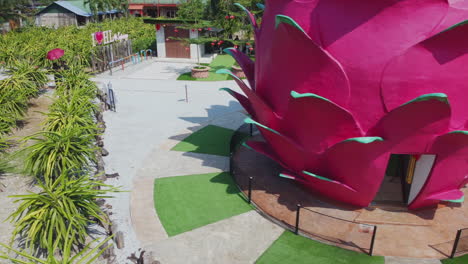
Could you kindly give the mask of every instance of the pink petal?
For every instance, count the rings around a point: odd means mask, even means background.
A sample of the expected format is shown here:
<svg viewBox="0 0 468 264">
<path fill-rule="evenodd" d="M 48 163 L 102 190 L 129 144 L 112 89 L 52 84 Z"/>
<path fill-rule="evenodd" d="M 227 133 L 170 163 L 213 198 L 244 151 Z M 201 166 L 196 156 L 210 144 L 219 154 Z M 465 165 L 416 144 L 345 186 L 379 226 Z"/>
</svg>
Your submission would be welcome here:
<svg viewBox="0 0 468 264">
<path fill-rule="evenodd" d="M 411 99 L 422 94 L 433 93 L 445 93 L 448 97 L 451 103 L 453 112 L 451 127 L 457 129 L 464 128 L 467 118 L 466 109 L 465 105 L 468 100 L 468 83 L 463 76 L 466 74 L 465 66 L 468 64 L 468 38 L 465 37 L 468 33 L 468 24 L 464 24 L 443 32 L 410 48 L 403 54 L 395 58 L 387 67 L 383 75 L 382 82 L 382 92 L 386 107 L 390 110 Z"/>
<path fill-rule="evenodd" d="M 253 110 L 252 116 L 258 120 L 262 123 L 267 125 L 275 130 L 279 125 L 279 119 L 269 106 L 256 94 L 256 92 L 251 89 L 240 79 L 236 76 L 230 71 L 225 69 L 222 69 L 215 72 L 221 74 L 229 74 L 236 82 L 247 97 L 250 102 L 251 106 L 251 110 Z"/>
<path fill-rule="evenodd" d="M 439 193 L 449 192 L 462 187 L 466 181 L 466 176 L 468 172 L 467 162 L 468 158 L 468 131 L 454 131 L 438 137 L 429 150 L 429 153 L 436 154 L 436 160 L 431 172 L 419 194 L 409 206 L 410 209 L 415 209 L 432 205 L 438 203 L 441 197 L 443 198 L 446 196 L 434 197 L 430 197 Z"/>
<path fill-rule="evenodd" d="M 454 190 L 447 191 L 434 194 L 427 198 L 432 200 L 449 201 L 458 200 L 464 197 L 464 193 L 458 189 L 454 189 Z"/>
<path fill-rule="evenodd" d="M 255 17 L 250 11 L 240 4 L 238 3 L 233 4 L 235 5 L 243 10 L 246 14 L 248 19 L 254 30 L 254 33 L 257 33 L 258 31 L 258 26 Z"/>
<path fill-rule="evenodd" d="M 255 64 L 247 55 L 242 52 L 241 52 L 237 49 L 229 48 L 224 50 L 224 51 L 232 56 L 238 63 L 242 69 L 246 76 L 252 89 L 255 89 Z"/>
<path fill-rule="evenodd" d="M 429 143 L 438 135 L 447 132 L 450 120 L 450 106 L 444 94 L 428 94 L 419 97 L 396 108 L 383 117 L 375 127 L 369 131 L 368 135 L 377 136 L 384 138 L 389 150 L 393 153 L 425 153 Z"/>
<path fill-rule="evenodd" d="M 262 154 L 276 162 L 284 168 L 288 169 L 290 167 L 289 166 L 283 163 L 279 157 L 275 153 L 270 146 L 270 145 L 264 142 L 256 141 L 248 141 L 243 144 L 243 145 L 261 154 Z"/>
<path fill-rule="evenodd" d="M 384 151 L 382 139 L 377 137 L 362 137 L 358 138 L 354 138 L 343 141 L 331 147 L 325 154 L 319 170 L 315 170 L 317 174 L 339 182 L 351 187 L 358 192 L 349 197 L 346 193 L 341 193 L 336 190 L 332 193 L 329 193 L 330 196 L 349 203 L 361 206 L 368 206 L 373 199 L 379 188 L 384 176 L 386 167 L 389 157 L 389 153 Z M 328 192 L 324 188 L 321 192 Z"/>
<path fill-rule="evenodd" d="M 447 13 L 448 5 L 447 0 L 412 0 L 408 1 L 386 0 L 357 0 L 293 1 L 278 0 L 268 3 L 263 19 L 263 24 L 258 44 L 258 57 L 277 56 L 277 51 L 273 52 L 266 50 L 271 43 L 276 41 L 272 27 L 276 13 L 292 17 L 316 43 L 331 54 L 343 67 L 352 88 L 348 109 L 354 114 L 357 120 L 365 131 L 376 123 L 385 113 L 381 98 L 380 87 L 381 74 L 386 64 L 394 57 L 400 54 L 410 47 L 432 35 L 434 30 L 441 22 Z M 317 60 L 303 54 L 307 53 L 297 41 L 289 42 L 282 51 L 285 55 L 291 56 L 297 54 L 304 57 L 304 61 L 308 62 L 309 66 L 303 66 L 295 63 L 290 65 L 300 65 L 297 70 L 306 71 Z M 261 68 L 269 67 L 271 60 L 260 60 L 256 65 L 258 73 L 266 78 L 273 71 L 267 72 Z M 343 106 L 339 100 L 311 91 L 327 98 Z M 270 87 L 265 85 L 265 94 Z M 257 83 L 262 78 L 257 75 Z M 309 75 L 315 73 L 311 68 Z M 274 102 L 274 108 L 279 109 Z M 290 33 L 284 37 L 288 39 Z M 293 87 L 291 89 L 302 92 Z"/>
<path fill-rule="evenodd" d="M 255 149 L 256 148 L 260 150 L 260 152 L 266 154 L 271 158 L 280 162 L 283 167 L 295 173 L 299 173 L 305 169 L 307 163 L 316 165 L 317 160 L 317 156 L 313 155 L 308 155 L 301 146 L 297 145 L 296 142 L 274 130 L 259 123 L 247 117 L 244 122 L 255 124 L 262 134 L 267 143 L 261 145 L 261 149 L 258 144 L 252 146 L 249 142 L 248 145 Z M 272 152 L 274 154 L 267 154 Z"/>
<path fill-rule="evenodd" d="M 347 203 L 350 203 L 350 197 L 356 196 L 356 190 L 342 183 L 335 181 L 331 180 L 327 180 L 326 178 L 310 173 L 306 174 L 302 173 L 300 177 L 296 175 L 286 171 L 280 174 L 280 178 L 281 177 L 289 179 L 294 180 L 304 185 L 313 192 L 317 192 L 324 196 L 329 198 Z M 356 204 L 354 205 L 364 206 L 360 204 Z M 355 204 L 352 201 L 351 204 Z"/>
<path fill-rule="evenodd" d="M 434 33 L 438 33 L 450 27 L 463 21 L 468 19 L 468 1 L 464 0 L 450 0 L 448 1 L 450 5 L 447 13 L 445 17 L 441 23 L 434 31 Z"/>
<path fill-rule="evenodd" d="M 282 121 L 280 132 L 289 137 L 295 139 L 295 141 L 309 152 L 320 153 L 336 143 L 345 139 L 349 138 L 362 136 L 363 134 L 351 113 L 330 101 L 324 98 L 310 93 L 302 94 L 292 91 L 290 97 L 287 111 Z"/>
<path fill-rule="evenodd" d="M 226 91 L 227 92 L 235 98 L 250 115 L 252 115 L 255 113 L 249 100 L 245 96 L 238 93 L 228 88 L 221 88 L 220 90 Z"/>
<path fill-rule="evenodd" d="M 263 45 L 258 49 L 266 49 L 266 53 L 262 51 L 261 55 L 257 56 L 261 59 L 261 65 L 257 68 L 256 85 L 257 83 L 256 91 L 274 110 L 280 116 L 284 115 L 288 107 L 285 100 L 289 95 L 292 90 L 302 93 L 313 93 L 326 98 L 342 106 L 346 106 L 349 95 L 349 87 L 347 77 L 339 63 L 325 51 L 314 43 L 302 30 L 301 28 L 287 17 L 278 16 L 278 26 L 273 37 L 269 40 L 268 45 Z"/>
</svg>

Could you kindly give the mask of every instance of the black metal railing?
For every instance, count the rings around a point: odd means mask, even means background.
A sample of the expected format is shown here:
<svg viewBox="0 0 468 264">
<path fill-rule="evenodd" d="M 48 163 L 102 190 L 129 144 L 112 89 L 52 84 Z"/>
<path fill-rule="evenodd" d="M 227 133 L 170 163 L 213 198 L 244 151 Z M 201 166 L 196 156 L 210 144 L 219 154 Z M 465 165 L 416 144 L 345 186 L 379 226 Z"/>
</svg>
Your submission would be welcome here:
<svg viewBox="0 0 468 264">
<path fill-rule="evenodd" d="M 352 221 L 332 216 L 301 205 L 296 203 L 295 215 L 295 219 L 290 221 L 281 220 L 268 213 L 269 210 L 261 205 L 255 203 L 255 195 L 264 195 L 262 194 L 254 194 L 252 189 L 261 190 L 269 190 L 259 182 L 255 181 L 255 177 L 249 176 L 240 176 L 236 171 L 236 167 L 233 162 L 235 153 L 245 138 L 245 134 L 253 134 L 256 128 L 249 124 L 244 124 L 233 134 L 230 144 L 230 164 L 229 166 L 230 172 L 246 201 L 252 204 L 257 211 L 267 218 L 289 230 L 297 234 L 324 242 L 333 244 L 337 244 L 343 247 L 360 251 L 372 255 L 374 250 L 377 228 L 377 226 Z M 279 197 L 279 195 L 272 193 L 268 193 L 268 195 L 274 195 Z M 336 228 L 342 228 L 338 231 Z"/>
<path fill-rule="evenodd" d="M 449 258 L 453 258 L 457 255 L 464 254 L 468 253 L 468 228 L 463 228 L 465 229 L 460 229 L 457 231 L 452 250 Z"/>
</svg>

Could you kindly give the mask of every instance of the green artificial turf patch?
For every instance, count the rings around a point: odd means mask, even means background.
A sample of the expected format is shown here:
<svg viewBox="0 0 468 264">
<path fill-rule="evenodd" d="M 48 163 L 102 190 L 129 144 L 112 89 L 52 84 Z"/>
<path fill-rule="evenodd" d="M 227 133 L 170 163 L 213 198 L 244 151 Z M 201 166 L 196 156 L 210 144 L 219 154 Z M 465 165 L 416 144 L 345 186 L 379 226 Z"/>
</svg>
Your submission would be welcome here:
<svg viewBox="0 0 468 264">
<path fill-rule="evenodd" d="M 293 263 L 298 264 L 302 263 L 325 264 L 384 264 L 384 258 L 379 256 L 372 257 L 365 254 L 347 250 L 337 247 L 324 244 L 292 233 L 293 232 L 285 231 L 259 258 L 256 263 L 266 263 L 270 264 L 281 263 Z"/>
<path fill-rule="evenodd" d="M 165 178 L 159 178 L 155 180 L 154 195 L 155 207 L 160 220 L 168 235 L 173 236 L 182 233 L 252 210 L 252 208 L 243 198 L 229 173 L 228 172 L 181 176 Z"/>
<path fill-rule="evenodd" d="M 223 74 L 216 74 L 216 71 L 220 69 L 229 69 L 234 65 L 235 61 L 230 55 L 226 54 L 221 54 L 223 55 L 218 55 L 208 66 L 212 69 L 210 69 L 208 78 L 205 78 L 199 79 L 191 77 L 191 73 L 190 72 L 181 74 L 177 79 L 177 80 L 202 81 L 217 81 L 232 80 L 232 79 L 229 75 Z"/>
<path fill-rule="evenodd" d="M 230 140 L 235 131 L 230 129 L 212 125 L 209 125 L 205 127 L 191 134 L 191 135 L 184 139 L 174 147 L 171 149 L 174 151 L 192 152 L 199 153 L 216 155 L 225 156 L 229 156 L 230 152 Z M 243 134 L 246 139 L 248 136 L 247 134 Z"/>
<path fill-rule="evenodd" d="M 468 263 L 468 254 L 466 255 L 465 255 L 453 258 L 454 259 L 446 259 L 440 261 L 444 264 L 464 264 Z"/>
</svg>

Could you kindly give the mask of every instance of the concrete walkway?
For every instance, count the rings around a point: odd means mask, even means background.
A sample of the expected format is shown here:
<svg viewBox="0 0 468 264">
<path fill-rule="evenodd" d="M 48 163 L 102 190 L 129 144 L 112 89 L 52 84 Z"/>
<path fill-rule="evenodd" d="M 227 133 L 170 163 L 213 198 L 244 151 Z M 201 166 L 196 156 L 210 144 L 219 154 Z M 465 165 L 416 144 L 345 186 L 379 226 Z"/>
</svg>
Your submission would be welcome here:
<svg viewBox="0 0 468 264">
<path fill-rule="evenodd" d="M 95 80 L 102 83 L 112 82 L 117 99 L 117 112 L 106 112 L 104 116 L 107 127 L 105 134 L 105 147 L 111 154 L 105 158 L 107 173 L 119 172 L 120 178 L 109 179 L 107 183 L 120 186 L 131 192 L 118 193 L 109 202 L 113 207 L 111 219 L 118 225 L 118 230 L 124 231 L 126 248 L 117 251 L 117 263 L 132 263 L 125 258 L 142 247 L 152 252 L 162 263 L 253 263 L 282 233 L 283 229 L 265 219 L 254 211 L 247 212 L 173 237 L 168 237 L 157 216 L 153 201 L 153 188 L 155 178 L 224 171 L 228 171 L 228 158 L 203 154 L 170 151 L 181 139 L 208 124 L 212 124 L 234 129 L 240 126 L 244 117 L 241 106 L 226 93 L 216 91 L 223 86 L 239 90 L 233 81 L 215 82 L 182 82 L 174 80 L 176 75 L 161 69 L 172 69 L 175 73 L 185 71 L 187 64 L 154 62 L 138 65 L 133 69 L 110 76 L 104 73 Z M 441 263 L 437 260 L 413 262 L 419 260 L 392 258 L 386 258 L 386 263 L 410 264 L 415 263 Z M 189 101 L 185 102 L 185 85 L 187 85 Z"/>
<path fill-rule="evenodd" d="M 146 177 L 144 171 L 146 167 L 159 168 L 158 164 L 169 169 L 170 160 L 162 160 L 163 164 L 150 159 L 152 153 L 164 158 L 163 154 L 154 153 L 169 138 L 198 129 L 202 126 L 227 114 L 237 115 L 242 108 L 238 103 L 233 101 L 227 93 L 217 91 L 222 87 L 228 87 L 239 90 L 233 81 L 219 82 L 184 82 L 172 80 L 132 79 L 125 74 L 109 76 L 108 72 L 96 77 L 95 81 L 102 84 L 111 82 L 113 86 L 117 100 L 117 112 L 108 111 L 104 113 L 107 128 L 104 136 L 105 148 L 111 153 L 104 158 L 106 173 L 118 172 L 121 177 L 108 179 L 106 183 L 118 186 L 127 191 L 138 190 L 134 185 L 138 177 Z M 113 212 L 111 219 L 124 234 L 126 247 L 122 250 L 116 250 L 117 257 L 117 263 L 131 263 L 125 258 L 136 251 L 141 247 L 142 243 L 138 240 L 133 228 L 130 206 L 131 192 L 114 193 L 114 198 L 108 200 Z M 152 191 L 153 183 L 147 186 L 147 192 L 141 192 L 144 201 L 151 205 L 142 207 L 147 214 L 155 209 L 152 203 Z M 225 159 L 221 165 L 214 166 L 215 171 L 224 170 L 226 163 Z M 198 163 L 200 167 L 205 166 L 203 159 L 195 158 L 192 163 Z M 149 67 L 149 71 L 162 66 L 149 63 L 144 67 Z M 173 153 L 181 159 L 187 160 L 183 153 Z M 173 67 L 185 68 L 184 64 L 169 64 Z M 187 85 L 189 102 L 186 102 L 185 85 Z M 130 70 L 125 73 L 132 75 Z M 161 170 L 160 175 L 165 173 Z M 136 174 L 141 170 L 141 174 Z"/>
<path fill-rule="evenodd" d="M 254 211 L 252 211 L 236 216 L 178 235 L 146 248 L 157 254 L 160 262 L 167 264 L 189 263 L 198 264 L 217 264 L 224 263 L 228 264 L 245 263 L 254 263 L 267 248 L 281 235 L 284 230 L 275 224 L 264 218 Z"/>
<path fill-rule="evenodd" d="M 136 64 L 134 64 L 131 62 L 126 63 L 122 69 L 121 65 L 112 68 L 112 73 L 109 71 L 100 74 L 99 78 L 112 79 L 130 79 L 153 80 L 176 80 L 179 75 L 183 73 L 190 72 L 192 67 L 196 64 L 188 62 L 179 63 L 169 62 L 161 62 L 154 58 L 148 59 Z"/>
</svg>

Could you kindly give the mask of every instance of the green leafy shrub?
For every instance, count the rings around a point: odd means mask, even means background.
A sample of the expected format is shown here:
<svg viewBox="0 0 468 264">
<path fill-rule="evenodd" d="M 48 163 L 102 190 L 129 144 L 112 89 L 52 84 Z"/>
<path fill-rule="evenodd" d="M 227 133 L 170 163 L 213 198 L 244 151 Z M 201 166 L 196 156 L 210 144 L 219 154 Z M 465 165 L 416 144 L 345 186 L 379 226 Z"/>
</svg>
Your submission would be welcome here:
<svg viewBox="0 0 468 264">
<path fill-rule="evenodd" d="M 39 91 L 47 82 L 47 74 L 42 70 L 34 67 L 27 61 L 21 61 L 15 60 L 6 69 L 10 76 L 5 79 L 0 81 L 0 135 L 9 133 L 11 128 L 15 126 L 17 121 L 23 117 L 27 108 L 29 99 L 37 95 Z"/>
<path fill-rule="evenodd" d="M 0 36 L 0 65 L 9 66 L 16 60 L 20 60 L 34 58 L 38 59 L 32 65 L 49 68 L 52 66 L 52 62 L 46 59 L 47 52 L 52 49 L 59 48 L 66 50 L 62 60 L 66 61 L 67 65 L 89 67 L 91 62 L 91 56 L 96 53 L 97 47 L 93 47 L 92 42 L 91 34 L 98 31 L 111 30 L 116 33 L 128 34 L 134 45 L 134 52 L 138 52 L 143 49 L 151 48 L 155 39 L 155 27 L 149 24 L 145 24 L 141 18 L 130 17 L 112 20 L 105 20 L 100 23 L 90 23 L 81 29 L 76 26 L 67 26 L 56 29 L 41 27 L 27 27 L 19 31 L 14 31 Z"/>
<path fill-rule="evenodd" d="M 88 170 L 91 162 L 95 162 L 95 157 L 94 153 L 97 148 L 93 145 L 95 134 L 89 134 L 90 128 L 86 127 L 70 126 L 66 126 L 58 131 L 43 131 L 22 139 L 25 141 L 33 141 L 32 145 L 28 146 L 23 149 L 26 153 L 24 164 L 26 172 L 32 175 L 48 180 L 52 180 L 58 177 L 63 172 L 70 169 L 79 169 Z"/>
<path fill-rule="evenodd" d="M 92 180 L 86 175 L 74 177 L 70 175 L 71 171 L 65 171 L 53 182 L 45 182 L 39 181 L 38 186 L 41 190 L 40 192 L 23 195 L 15 195 L 10 197 L 18 198 L 15 202 L 20 204 L 17 210 L 9 216 L 8 220 L 15 224 L 15 228 L 13 232 L 13 238 L 19 236 L 26 239 L 26 245 L 33 249 L 51 249 L 52 244 L 63 252 L 68 247 L 67 243 L 74 245 L 84 245 L 87 234 L 87 228 L 89 224 L 94 223 L 98 221 L 105 222 L 101 210 L 95 201 L 99 198 L 107 198 L 106 193 L 116 191 L 117 189 L 101 182 Z M 74 232 L 70 234 L 67 230 L 69 226 Z"/>
<path fill-rule="evenodd" d="M 76 231 L 72 229 L 72 225 L 69 225 L 67 229 L 67 233 L 65 237 L 63 250 L 59 250 L 59 240 L 51 241 L 50 242 L 47 248 L 48 253 L 47 255 L 47 259 L 40 259 L 29 253 L 24 250 L 23 251 L 15 250 L 10 246 L 0 243 L 0 245 L 22 257 L 21 259 L 16 257 L 11 257 L 5 252 L 0 252 L 0 259 L 10 260 L 13 263 L 23 264 L 27 263 L 24 259 L 31 261 L 29 263 L 46 264 L 77 264 L 81 263 L 86 264 L 93 264 L 94 262 L 110 245 L 103 247 L 103 245 L 109 241 L 113 236 L 110 236 L 99 243 L 97 243 L 97 239 L 88 244 L 76 254 L 72 256 L 74 249 L 73 241 L 71 238 L 75 237 Z M 60 257 L 57 257 L 57 252 L 61 252 Z M 92 245 L 94 249 L 91 249 Z"/>
<path fill-rule="evenodd" d="M 49 109 L 49 113 L 44 114 L 47 116 L 44 127 L 45 131 L 61 131 L 68 126 L 82 128 L 87 130 L 86 133 L 91 134 L 97 133 L 97 128 L 92 116 L 97 111 L 96 106 L 93 102 L 82 96 L 78 93 L 73 93 L 65 100 L 61 99 L 54 102 Z"/>
</svg>

